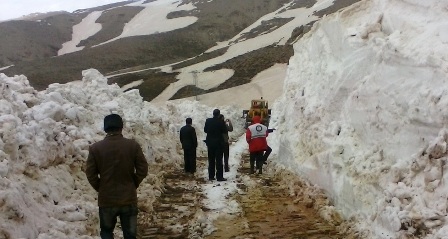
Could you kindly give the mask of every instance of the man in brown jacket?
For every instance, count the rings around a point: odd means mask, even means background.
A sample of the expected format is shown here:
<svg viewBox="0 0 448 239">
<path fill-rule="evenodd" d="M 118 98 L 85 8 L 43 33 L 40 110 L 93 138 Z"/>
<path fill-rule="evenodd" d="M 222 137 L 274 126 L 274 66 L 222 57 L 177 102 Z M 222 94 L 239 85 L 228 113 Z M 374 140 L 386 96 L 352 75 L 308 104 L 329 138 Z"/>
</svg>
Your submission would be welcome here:
<svg viewBox="0 0 448 239">
<path fill-rule="evenodd" d="M 122 134 L 123 122 L 121 117 L 115 113 L 104 117 L 104 129 L 107 134 L 104 139 L 90 146 L 85 172 L 88 180 L 91 185 L 98 193 L 98 200 L 100 223 L 100 235 L 102 239 L 114 238 L 113 233 L 118 216 L 120 218 L 124 239 L 135 239 L 137 234 L 137 189 L 142 180 L 147 176 L 148 170 L 148 165 L 140 145 L 135 140 L 124 138 Z"/>
</svg>

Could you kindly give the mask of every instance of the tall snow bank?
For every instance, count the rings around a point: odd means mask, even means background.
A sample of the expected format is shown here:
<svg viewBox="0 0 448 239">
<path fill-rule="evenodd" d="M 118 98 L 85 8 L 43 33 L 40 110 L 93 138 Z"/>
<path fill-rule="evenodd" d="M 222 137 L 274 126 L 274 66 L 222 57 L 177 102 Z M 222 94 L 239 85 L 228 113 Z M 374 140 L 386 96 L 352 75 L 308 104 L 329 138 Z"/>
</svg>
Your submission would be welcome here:
<svg viewBox="0 0 448 239">
<path fill-rule="evenodd" d="M 178 132 L 186 117 L 192 117 L 199 139 L 205 138 L 202 128 L 206 118 L 211 116 L 213 108 L 200 105 L 196 102 L 184 101 L 174 103 L 165 103 L 157 106 L 143 101 L 137 90 L 124 92 L 116 85 L 107 85 L 107 79 L 96 70 L 84 70 L 82 81 L 65 84 L 52 84 L 46 91 L 38 92 L 33 89 L 25 76 L 8 77 L 0 73 L 0 238 L 96 238 L 98 234 L 97 194 L 89 185 L 83 170 L 88 153 L 89 144 L 104 139 L 103 124 L 103 117 L 111 113 L 118 113 L 123 117 L 125 124 L 123 133 L 125 137 L 136 139 L 141 144 L 150 166 L 150 174 L 142 183 L 139 189 L 139 206 L 150 212 L 154 201 L 164 188 L 161 183 L 165 168 L 179 167 L 182 160 Z M 240 112 L 229 108 L 222 111 L 229 118 L 236 118 Z M 199 152 L 205 152 L 205 144 L 200 142 Z"/>
<path fill-rule="evenodd" d="M 336 206 L 346 218 L 357 217 L 360 221 L 359 229 L 367 231 L 371 238 L 403 238 L 413 234 L 421 238 L 444 238 L 448 235 L 447 212 L 448 186 L 444 184 L 448 177 L 443 173 L 447 170 L 448 114 L 448 1 L 386 0 L 363 1 L 335 14 L 325 17 L 314 26 L 312 30 L 294 45 L 295 53 L 290 62 L 283 95 L 274 105 L 272 126 L 278 129 L 269 139 L 275 145 L 279 163 L 303 176 L 327 191 Z"/>
</svg>

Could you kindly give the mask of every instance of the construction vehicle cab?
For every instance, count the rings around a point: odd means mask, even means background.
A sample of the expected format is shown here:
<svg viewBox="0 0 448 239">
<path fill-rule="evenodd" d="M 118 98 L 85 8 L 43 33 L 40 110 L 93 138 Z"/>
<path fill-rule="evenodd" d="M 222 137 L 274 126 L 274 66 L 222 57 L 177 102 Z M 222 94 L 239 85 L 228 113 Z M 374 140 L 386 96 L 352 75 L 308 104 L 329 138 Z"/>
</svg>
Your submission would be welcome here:
<svg viewBox="0 0 448 239">
<path fill-rule="evenodd" d="M 261 96 L 261 99 L 253 100 L 251 102 L 251 106 L 249 110 L 243 110 L 243 114 L 242 118 L 245 118 L 245 128 L 246 128 L 252 123 L 252 119 L 255 115 L 259 115 L 261 119 L 261 123 L 266 126 L 267 126 L 268 128 L 271 114 L 271 109 L 269 109 L 268 105 L 268 101 L 264 100 Z"/>
</svg>

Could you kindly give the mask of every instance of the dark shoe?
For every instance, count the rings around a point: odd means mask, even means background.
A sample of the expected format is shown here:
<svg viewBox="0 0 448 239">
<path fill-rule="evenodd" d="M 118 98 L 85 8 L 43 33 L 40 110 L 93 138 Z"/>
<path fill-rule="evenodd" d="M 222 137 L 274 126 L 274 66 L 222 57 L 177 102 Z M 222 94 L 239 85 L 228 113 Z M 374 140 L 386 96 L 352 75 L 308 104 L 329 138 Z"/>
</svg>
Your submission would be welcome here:
<svg viewBox="0 0 448 239">
<path fill-rule="evenodd" d="M 268 161 L 263 161 L 263 165 L 264 163 L 266 166 L 267 162 Z"/>
<path fill-rule="evenodd" d="M 225 178 L 219 178 L 221 179 L 217 179 L 217 181 L 227 181 L 227 179 Z"/>
<path fill-rule="evenodd" d="M 225 170 L 225 172 L 229 172 L 230 171 L 229 167 L 226 167 Z"/>
<path fill-rule="evenodd" d="M 215 180 L 215 178 L 209 178 L 210 182 L 211 181 Z"/>
</svg>

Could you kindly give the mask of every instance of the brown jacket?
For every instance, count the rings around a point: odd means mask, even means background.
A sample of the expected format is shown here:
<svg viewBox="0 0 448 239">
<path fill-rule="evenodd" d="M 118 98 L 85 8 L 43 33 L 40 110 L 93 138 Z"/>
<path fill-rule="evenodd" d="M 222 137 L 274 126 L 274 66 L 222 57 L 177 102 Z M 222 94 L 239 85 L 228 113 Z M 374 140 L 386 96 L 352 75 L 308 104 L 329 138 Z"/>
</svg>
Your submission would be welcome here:
<svg viewBox="0 0 448 239">
<path fill-rule="evenodd" d="M 136 141 L 125 138 L 120 134 L 115 134 L 111 135 L 107 135 L 104 140 L 95 143 L 89 147 L 89 153 L 86 165 L 86 175 L 89 182 L 98 193 L 98 207 L 120 206 L 137 204 L 137 194 L 136 189 L 142 181 L 147 175 L 148 171 L 148 165 L 140 146 Z"/>
</svg>

